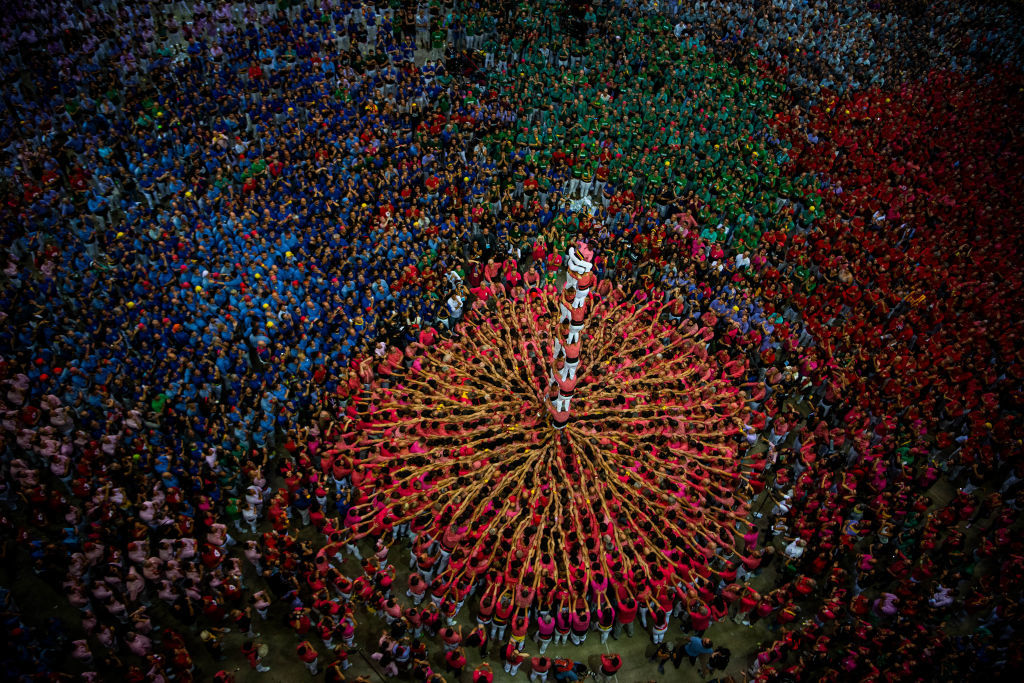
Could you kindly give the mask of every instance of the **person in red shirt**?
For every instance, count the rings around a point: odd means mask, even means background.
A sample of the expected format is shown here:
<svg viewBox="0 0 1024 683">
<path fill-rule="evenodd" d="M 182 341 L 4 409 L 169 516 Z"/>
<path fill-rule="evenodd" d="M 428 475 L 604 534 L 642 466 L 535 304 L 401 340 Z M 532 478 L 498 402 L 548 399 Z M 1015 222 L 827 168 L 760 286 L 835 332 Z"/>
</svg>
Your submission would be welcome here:
<svg viewBox="0 0 1024 683">
<path fill-rule="evenodd" d="M 524 651 L 519 649 L 518 645 L 515 641 L 511 641 L 503 648 L 503 657 L 505 662 L 504 667 L 505 672 L 514 677 L 517 675 L 519 668 L 528 655 Z"/>
<path fill-rule="evenodd" d="M 623 587 L 619 592 L 619 596 L 617 604 L 616 617 L 615 625 L 613 629 L 612 637 L 617 641 L 624 631 L 628 636 L 632 637 L 634 633 L 634 623 L 636 618 L 638 607 L 636 600 Z"/>
<path fill-rule="evenodd" d="M 548 673 L 552 667 L 552 663 L 550 659 L 542 655 L 531 658 L 531 667 L 530 680 L 544 683 L 547 679 Z"/>
<path fill-rule="evenodd" d="M 737 612 L 734 621 L 748 627 L 751 625 L 749 618 L 750 613 L 754 610 L 761 598 L 760 594 L 752 587 L 745 584 L 741 590 Z"/>
<path fill-rule="evenodd" d="M 605 679 L 605 681 L 610 681 L 622 667 L 623 663 L 620 655 L 616 653 L 600 654 L 600 667 L 599 672 Z"/>
<path fill-rule="evenodd" d="M 453 651 L 459 647 L 462 639 L 461 626 L 455 628 L 448 626 L 441 629 L 440 634 L 446 652 Z"/>
<path fill-rule="evenodd" d="M 427 584 L 419 573 L 414 572 L 409 575 L 408 583 L 409 587 L 405 595 L 411 598 L 414 606 L 420 605 L 424 597 L 427 588 Z"/>
<path fill-rule="evenodd" d="M 522 647 L 525 642 L 529 621 L 528 616 L 525 610 L 517 609 L 511 620 L 510 627 L 512 640 L 517 643 L 517 647 Z"/>
<path fill-rule="evenodd" d="M 467 662 L 464 651 L 462 647 L 456 647 L 455 649 L 445 653 L 445 660 L 446 670 L 453 673 L 455 680 L 460 680 L 462 676 L 463 670 Z"/>
<path fill-rule="evenodd" d="M 543 239 L 539 237 L 533 242 L 532 253 L 533 259 L 535 263 L 543 263 L 547 254 L 547 247 Z"/>
<path fill-rule="evenodd" d="M 484 625 L 478 624 L 476 628 L 467 635 L 463 640 L 463 645 L 471 647 L 477 647 L 481 658 L 487 657 L 487 647 L 488 641 L 487 630 Z"/>
<path fill-rule="evenodd" d="M 303 662 L 309 672 L 315 676 L 318 672 L 318 653 L 311 643 L 307 641 L 303 641 L 297 645 L 296 650 L 299 657 Z"/>
<path fill-rule="evenodd" d="M 711 613 L 710 609 L 706 603 L 695 595 L 690 601 L 688 609 L 690 620 L 690 630 L 696 633 L 699 637 L 709 628 L 711 619 Z"/>
<path fill-rule="evenodd" d="M 490 636 L 492 640 L 499 641 L 503 640 L 506 628 L 514 610 L 514 603 L 512 598 L 507 590 L 500 595 L 493 615 L 491 625 Z"/>
<path fill-rule="evenodd" d="M 343 672 L 350 666 L 346 657 L 338 657 L 325 668 L 325 683 L 344 683 L 346 678 Z"/>
<path fill-rule="evenodd" d="M 484 661 L 475 668 L 472 675 L 472 683 L 493 683 L 494 675 L 488 662 Z"/>
<path fill-rule="evenodd" d="M 263 665 L 262 660 L 266 655 L 268 650 L 267 646 L 254 640 L 248 640 L 243 643 L 241 649 L 242 653 L 246 658 L 252 668 L 261 673 L 269 671 L 270 667 Z"/>
<path fill-rule="evenodd" d="M 552 252 L 553 253 L 548 254 L 545 260 L 546 262 L 546 267 L 548 274 L 548 280 L 553 281 L 557 273 L 562 266 L 563 258 L 560 254 Z"/>
</svg>

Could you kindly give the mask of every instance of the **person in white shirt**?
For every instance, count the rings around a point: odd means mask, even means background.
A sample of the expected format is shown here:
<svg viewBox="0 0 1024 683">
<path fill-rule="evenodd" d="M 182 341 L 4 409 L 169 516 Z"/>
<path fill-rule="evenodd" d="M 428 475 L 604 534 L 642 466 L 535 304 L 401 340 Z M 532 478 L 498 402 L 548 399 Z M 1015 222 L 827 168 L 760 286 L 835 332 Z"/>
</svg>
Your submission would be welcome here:
<svg viewBox="0 0 1024 683">
<path fill-rule="evenodd" d="M 797 538 L 789 543 L 785 548 L 784 552 L 786 556 L 793 560 L 797 560 L 801 558 L 806 549 L 806 541 L 801 538 Z"/>
<path fill-rule="evenodd" d="M 463 298 L 454 293 L 448 300 L 447 303 L 451 316 L 454 320 L 461 319 L 463 307 Z"/>
</svg>

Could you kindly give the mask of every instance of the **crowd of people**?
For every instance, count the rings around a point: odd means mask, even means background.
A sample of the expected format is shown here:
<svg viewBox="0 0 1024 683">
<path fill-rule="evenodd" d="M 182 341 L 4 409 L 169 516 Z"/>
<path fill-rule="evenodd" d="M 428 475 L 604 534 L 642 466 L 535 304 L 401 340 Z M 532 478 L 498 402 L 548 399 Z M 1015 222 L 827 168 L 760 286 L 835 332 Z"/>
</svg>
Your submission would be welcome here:
<svg viewBox="0 0 1024 683">
<path fill-rule="evenodd" d="M 721 49 L 734 58 L 763 58 L 782 71 L 783 79 L 803 96 L 813 99 L 823 94 L 877 87 L 891 87 L 914 79 L 934 68 L 977 71 L 1009 63 L 1020 66 L 1020 45 L 1016 37 L 1022 27 L 1020 15 L 1010 4 L 938 2 L 929 3 L 857 2 L 774 0 L 767 2 L 747 2 L 700 0 L 691 4 L 669 0 L 662 9 L 679 22 L 679 31 L 694 30 L 702 42 L 721 43 Z"/>
<path fill-rule="evenodd" d="M 995 3 L 938 3 L 919 10 L 894 3 L 596 3 L 574 16 L 563 3 L 250 2 L 221 4 L 51 0 L 12 5 L 0 34 L 3 81 L 0 354 L 4 570 L 8 579 L 41 580 L 63 594 L 80 619 L 37 623 L 5 589 L 6 669 L 26 679 L 65 670 L 89 679 L 188 680 L 226 656 L 264 672 L 273 649 L 258 632 L 285 625 L 296 633 L 294 660 L 339 682 L 360 645 L 380 671 L 421 680 L 491 680 L 490 654 L 512 675 L 525 663 L 537 679 L 615 674 L 623 661 L 579 662 L 546 654 L 546 645 L 633 634 L 636 621 L 660 644 L 671 624 L 683 627 L 691 661 L 713 654 L 703 632 L 725 617 L 766 632 L 756 652 L 732 652 L 760 680 L 921 678 L 1013 669 L 1019 662 L 1022 549 L 1015 534 L 1024 474 L 1018 430 L 1021 375 L 1017 215 L 1021 215 L 1020 36 L 1015 10 Z M 706 335 L 706 352 L 765 390 L 751 393 L 741 428 L 726 435 L 758 470 L 752 490 L 720 491 L 707 508 L 744 512 L 732 538 L 706 539 L 717 557 L 713 573 L 600 572 L 571 594 L 486 575 L 459 519 L 363 519 L 359 514 L 388 482 L 363 464 L 369 401 L 414 374 L 430 348 L 457 343 L 490 300 L 544 290 L 563 277 L 566 248 L 582 237 L 593 248 L 604 297 L 663 303 L 661 322 Z M 395 588 L 397 547 L 408 549 L 414 574 Z"/>
<path fill-rule="evenodd" d="M 800 666 L 820 666 L 835 642 L 846 653 L 831 660 L 859 677 L 877 676 L 893 665 L 908 674 L 930 666 L 945 674 L 1013 665 L 1016 629 L 1001 618 L 1016 611 L 1021 588 L 1015 574 L 1022 555 L 1011 538 L 1020 506 L 1020 444 L 1011 437 L 1019 418 L 1020 358 L 1015 342 L 1021 331 L 1007 296 L 1022 275 L 1003 259 L 1021 249 L 1013 217 L 1020 202 L 1013 178 L 1022 168 L 1016 149 L 1019 128 L 1011 111 L 1020 104 L 1020 75 L 1005 70 L 978 87 L 962 74 L 940 72 L 893 92 L 871 91 L 823 102 L 793 121 L 778 120 L 792 141 L 795 168 L 829 179 L 821 191 L 826 216 L 804 252 L 812 269 L 820 271 L 814 286 L 796 294 L 808 328 L 818 343 L 828 348 L 838 371 L 829 380 L 822 408 L 837 413 L 838 427 L 819 432 L 827 447 L 800 466 L 800 476 L 777 487 L 785 491 L 787 527 L 808 542 L 795 568 L 816 576 L 828 608 L 786 646 L 813 651 L 827 638 L 831 647 Z M 849 622 L 839 634 L 821 632 L 836 615 L 835 605 L 874 619 Z M 940 478 L 952 485 L 952 499 L 942 506 L 922 493 Z M 969 633 L 947 628 L 964 617 L 975 617 L 982 627 Z M 847 576 L 827 569 L 840 556 L 848 559 Z M 880 643 L 900 658 L 870 660 Z M 871 601 L 864 594 L 871 585 L 885 591 Z"/>
</svg>

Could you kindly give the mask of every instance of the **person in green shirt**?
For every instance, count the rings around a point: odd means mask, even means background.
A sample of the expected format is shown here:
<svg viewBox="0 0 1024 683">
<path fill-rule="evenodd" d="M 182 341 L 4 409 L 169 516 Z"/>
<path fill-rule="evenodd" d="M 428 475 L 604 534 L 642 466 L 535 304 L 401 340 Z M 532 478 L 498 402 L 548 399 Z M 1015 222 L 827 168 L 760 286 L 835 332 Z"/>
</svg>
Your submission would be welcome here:
<svg viewBox="0 0 1024 683">
<path fill-rule="evenodd" d="M 438 60 L 444 58 L 444 50 L 447 43 L 447 32 L 437 27 L 431 34 L 431 45 L 430 60 Z"/>
<path fill-rule="evenodd" d="M 552 183 L 548 174 L 542 173 L 538 179 L 538 198 L 541 203 L 544 204 L 548 203 L 551 193 Z"/>
<path fill-rule="evenodd" d="M 155 414 L 162 415 L 167 402 L 169 398 L 165 392 L 160 392 L 151 402 L 151 408 Z"/>
<path fill-rule="evenodd" d="M 517 147 L 521 148 L 525 148 L 529 143 L 530 138 L 527 132 L 528 128 L 524 127 L 520 128 L 520 132 L 516 135 L 515 142 Z"/>
</svg>

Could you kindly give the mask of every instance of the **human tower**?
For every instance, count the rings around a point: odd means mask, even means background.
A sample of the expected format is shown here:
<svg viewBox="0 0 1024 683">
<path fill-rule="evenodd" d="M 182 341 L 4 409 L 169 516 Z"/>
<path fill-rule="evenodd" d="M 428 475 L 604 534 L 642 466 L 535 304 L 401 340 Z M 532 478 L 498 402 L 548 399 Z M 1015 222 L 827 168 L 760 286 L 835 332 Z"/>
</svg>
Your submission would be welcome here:
<svg viewBox="0 0 1024 683">
<path fill-rule="evenodd" d="M 545 595 L 585 596 L 592 581 L 613 580 L 635 595 L 647 594 L 653 580 L 660 589 L 727 576 L 744 561 L 743 534 L 748 533 L 747 504 L 765 461 L 744 448 L 750 401 L 763 397 L 763 384 L 743 381 L 749 369 L 743 357 L 732 359 L 726 350 L 710 353 L 711 329 L 685 317 L 657 296 L 640 292 L 631 297 L 595 275 L 594 252 L 581 241 L 567 250 L 565 282 L 508 293 L 495 286 L 495 296 L 471 306 L 450 337 L 412 348 L 412 360 L 355 402 L 358 418 L 335 452 L 349 455 L 362 483 L 347 521 L 355 536 L 378 538 L 406 528 L 416 539 L 412 549 L 414 565 L 430 566 L 439 591 L 472 584 L 482 576 L 506 586 L 523 585 Z"/>
</svg>

